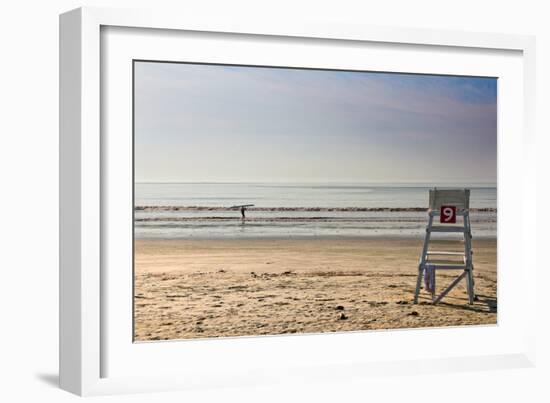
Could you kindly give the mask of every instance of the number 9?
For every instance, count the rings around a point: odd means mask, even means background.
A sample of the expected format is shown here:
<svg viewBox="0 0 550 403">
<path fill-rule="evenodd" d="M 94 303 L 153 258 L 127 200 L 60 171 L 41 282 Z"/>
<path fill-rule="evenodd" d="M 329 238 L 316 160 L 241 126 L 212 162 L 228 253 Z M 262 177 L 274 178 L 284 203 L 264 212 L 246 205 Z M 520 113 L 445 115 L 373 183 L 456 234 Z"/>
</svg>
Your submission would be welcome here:
<svg viewBox="0 0 550 403">
<path fill-rule="evenodd" d="M 446 207 L 443 209 L 444 221 L 447 222 L 452 221 L 454 213 L 452 208 L 448 207 Z"/>
</svg>

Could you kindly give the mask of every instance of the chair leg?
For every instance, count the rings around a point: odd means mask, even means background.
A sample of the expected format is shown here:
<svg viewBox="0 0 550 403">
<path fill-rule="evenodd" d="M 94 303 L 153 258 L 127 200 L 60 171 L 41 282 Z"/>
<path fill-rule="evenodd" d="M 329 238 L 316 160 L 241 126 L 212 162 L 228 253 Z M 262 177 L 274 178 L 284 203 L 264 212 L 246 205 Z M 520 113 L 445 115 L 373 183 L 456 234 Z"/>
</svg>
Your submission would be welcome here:
<svg viewBox="0 0 550 403">
<path fill-rule="evenodd" d="M 421 287 L 421 284 L 423 276 L 424 266 L 426 262 L 427 258 L 427 253 L 430 240 L 432 224 L 433 224 L 433 216 L 430 212 L 424 241 L 423 248 L 418 268 L 418 274 L 416 287 L 415 291 L 414 302 L 412 303 L 416 304 L 418 303 L 418 299 Z"/>
<path fill-rule="evenodd" d="M 431 294 L 432 304 L 434 300 L 435 302 L 436 296 L 436 270 L 434 269 L 432 274 L 433 276 L 432 285 L 433 283 L 433 288 L 431 292 Z"/>
<path fill-rule="evenodd" d="M 423 276 L 423 269 L 422 265 L 419 265 L 417 280 L 415 292 L 414 301 L 413 303 L 416 304 L 418 303 L 418 299 L 421 287 L 421 284 Z"/>
<path fill-rule="evenodd" d="M 473 278 L 473 274 L 470 266 L 468 270 L 467 277 L 467 286 L 469 301 L 469 305 L 472 305 L 474 302 L 474 291 Z"/>
<path fill-rule="evenodd" d="M 475 282 L 474 271 L 474 267 L 472 263 L 471 268 L 471 277 L 472 277 L 471 281 L 472 287 L 473 301 L 477 301 L 479 300 L 475 292 Z"/>
<path fill-rule="evenodd" d="M 474 287 L 473 273 L 472 252 L 472 240 L 470 220 L 469 214 L 465 214 L 464 219 L 464 229 L 465 261 L 467 265 L 467 273 L 466 280 L 467 284 L 468 300 L 469 305 L 473 304 L 475 298 Z"/>
</svg>

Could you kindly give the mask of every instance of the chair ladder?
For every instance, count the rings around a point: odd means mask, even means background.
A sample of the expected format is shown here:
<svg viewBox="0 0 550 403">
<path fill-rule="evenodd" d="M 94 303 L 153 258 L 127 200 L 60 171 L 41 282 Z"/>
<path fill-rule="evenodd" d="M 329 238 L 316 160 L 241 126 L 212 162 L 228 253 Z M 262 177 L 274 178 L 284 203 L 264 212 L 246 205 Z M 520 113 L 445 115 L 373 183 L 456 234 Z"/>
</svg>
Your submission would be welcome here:
<svg viewBox="0 0 550 403">
<path fill-rule="evenodd" d="M 434 272 L 434 283 L 431 295 L 432 303 L 437 304 L 465 277 L 468 295 L 468 303 L 473 305 L 475 298 L 473 273 L 472 244 L 472 237 L 470 223 L 469 211 L 465 210 L 457 212 L 457 216 L 463 216 L 463 226 L 449 225 L 434 225 L 434 218 L 438 216 L 440 211 L 430 210 L 423 247 L 418 268 L 418 273 L 414 299 L 414 304 L 417 304 L 421 287 L 424 276 L 426 265 L 432 265 Z M 430 242 L 434 233 L 453 233 L 451 232 L 462 233 L 463 237 L 464 248 L 463 252 L 441 251 L 433 251 L 429 249 Z M 435 281 L 437 270 L 463 270 L 438 296 L 435 291 L 436 283 Z M 463 258 L 461 262 L 434 262 L 430 261 L 430 256 L 459 256 Z"/>
</svg>

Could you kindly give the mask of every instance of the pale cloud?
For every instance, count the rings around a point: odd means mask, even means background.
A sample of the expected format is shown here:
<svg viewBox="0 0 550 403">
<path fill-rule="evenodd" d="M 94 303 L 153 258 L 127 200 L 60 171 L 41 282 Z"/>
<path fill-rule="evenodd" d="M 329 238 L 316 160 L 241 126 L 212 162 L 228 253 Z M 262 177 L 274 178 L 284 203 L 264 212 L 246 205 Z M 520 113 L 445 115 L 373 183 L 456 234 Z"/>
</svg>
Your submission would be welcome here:
<svg viewBox="0 0 550 403">
<path fill-rule="evenodd" d="M 496 79 L 372 73 L 137 62 L 135 70 L 135 104 L 136 180 L 141 181 L 377 181 L 455 181 L 492 182 L 496 180 Z"/>
</svg>

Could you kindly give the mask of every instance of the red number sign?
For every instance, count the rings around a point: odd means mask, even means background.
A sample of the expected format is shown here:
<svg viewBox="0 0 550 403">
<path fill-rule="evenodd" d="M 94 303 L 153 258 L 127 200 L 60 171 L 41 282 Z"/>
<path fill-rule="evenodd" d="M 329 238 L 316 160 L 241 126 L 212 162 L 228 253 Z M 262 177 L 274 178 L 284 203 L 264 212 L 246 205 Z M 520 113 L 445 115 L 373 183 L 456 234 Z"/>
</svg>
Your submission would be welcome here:
<svg viewBox="0 0 550 403">
<path fill-rule="evenodd" d="M 440 223 L 456 223 L 456 206 L 442 205 L 440 211 Z"/>
</svg>

